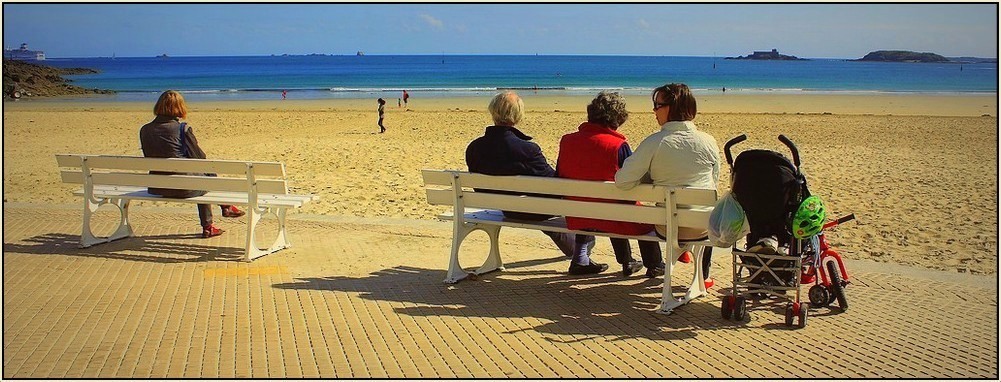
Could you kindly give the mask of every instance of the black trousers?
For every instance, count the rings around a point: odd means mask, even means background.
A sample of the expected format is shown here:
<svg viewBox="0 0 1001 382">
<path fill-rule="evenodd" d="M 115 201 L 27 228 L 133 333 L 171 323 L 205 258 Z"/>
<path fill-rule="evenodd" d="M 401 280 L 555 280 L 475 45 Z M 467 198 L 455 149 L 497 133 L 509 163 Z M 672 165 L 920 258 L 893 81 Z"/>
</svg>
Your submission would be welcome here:
<svg viewBox="0 0 1001 382">
<path fill-rule="evenodd" d="M 651 269 L 655 268 L 663 263 L 663 259 L 659 242 L 651 241 L 644 241 L 640 240 L 638 243 L 643 264 L 646 268 Z M 631 247 L 627 239 L 617 238 L 610 238 L 610 240 L 617 262 L 621 264 L 625 264 L 633 260 L 631 253 Z"/>
</svg>

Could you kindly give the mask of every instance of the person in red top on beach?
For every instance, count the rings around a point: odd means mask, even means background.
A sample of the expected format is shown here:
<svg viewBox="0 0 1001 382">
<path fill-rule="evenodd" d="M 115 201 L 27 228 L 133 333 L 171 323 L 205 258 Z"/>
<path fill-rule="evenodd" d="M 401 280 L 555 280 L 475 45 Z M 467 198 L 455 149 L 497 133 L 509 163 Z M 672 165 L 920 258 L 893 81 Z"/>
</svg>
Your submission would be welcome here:
<svg viewBox="0 0 1001 382">
<path fill-rule="evenodd" d="M 287 96 L 287 90 L 283 90 L 282 93 L 282 100 L 285 100 Z"/>
<path fill-rule="evenodd" d="M 580 125 L 577 132 L 564 135 L 561 139 L 556 169 L 558 177 L 571 179 L 595 181 L 614 181 L 616 173 L 623 163 L 632 153 L 625 136 L 616 131 L 628 118 L 628 114 L 623 97 L 616 92 L 600 92 L 587 107 L 587 121 Z M 663 275 L 665 269 L 659 243 L 654 241 L 639 241 L 642 263 L 632 258 L 629 240 L 618 238 L 610 238 L 617 262 L 622 265 L 622 274 L 626 278 L 646 266 L 646 277 L 654 277 Z M 653 232 L 653 225 L 568 216 L 565 217 L 568 229 L 634 235 L 640 235 Z M 581 238 L 586 236 L 578 235 L 575 250 L 582 249 Z"/>
<path fill-rule="evenodd" d="M 409 96 L 408 92 L 405 90 L 404 89 L 402 95 L 402 99 L 405 107 L 406 105 L 407 107 L 407 103 Z"/>
</svg>

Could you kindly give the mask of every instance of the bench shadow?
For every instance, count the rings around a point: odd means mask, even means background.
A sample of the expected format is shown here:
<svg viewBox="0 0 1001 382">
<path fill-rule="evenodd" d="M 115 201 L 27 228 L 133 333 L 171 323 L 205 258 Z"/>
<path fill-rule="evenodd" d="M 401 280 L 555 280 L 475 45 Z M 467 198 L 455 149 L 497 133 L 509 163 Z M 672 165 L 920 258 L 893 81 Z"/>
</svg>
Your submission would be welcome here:
<svg viewBox="0 0 1001 382">
<path fill-rule="evenodd" d="M 25 254 L 75 256 L 162 263 L 206 262 L 213 261 L 241 261 L 245 251 L 241 248 L 209 246 L 189 243 L 171 243 L 162 240 L 183 240 L 201 238 L 199 234 L 183 234 L 135 236 L 93 246 L 86 248 L 79 248 L 80 235 L 49 233 L 3 244 L 3 252 Z"/>
<path fill-rule="evenodd" d="M 530 318 L 519 322 L 542 322 L 529 328 L 503 332 L 510 333 L 527 330 L 554 335 L 549 342 L 577 342 L 610 337 L 614 340 L 641 338 L 660 340 L 676 340 L 698 337 L 698 330 L 715 330 L 742 327 L 741 323 L 723 320 L 720 314 L 718 297 L 705 296 L 677 309 L 670 316 L 656 313 L 660 303 L 661 279 L 648 279 L 635 275 L 625 281 L 617 271 L 588 277 L 575 277 L 559 271 L 531 269 L 540 262 L 564 261 L 563 257 L 556 259 L 533 260 L 506 264 L 506 271 L 491 273 L 450 285 L 442 282 L 445 272 L 441 270 L 402 266 L 381 270 L 362 277 L 334 276 L 297 279 L 293 282 L 274 284 L 277 289 L 334 291 L 356 293 L 361 299 L 404 303 L 393 310 L 399 314 L 422 317 L 438 316 L 496 318 Z M 674 291 L 680 293 L 684 288 L 676 285 Z"/>
</svg>

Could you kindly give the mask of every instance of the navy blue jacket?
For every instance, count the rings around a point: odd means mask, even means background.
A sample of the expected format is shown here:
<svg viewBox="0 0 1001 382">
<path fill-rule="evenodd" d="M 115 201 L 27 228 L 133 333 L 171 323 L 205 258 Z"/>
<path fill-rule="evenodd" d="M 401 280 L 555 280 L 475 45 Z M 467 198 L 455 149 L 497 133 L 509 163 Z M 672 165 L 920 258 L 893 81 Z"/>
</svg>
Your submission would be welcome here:
<svg viewBox="0 0 1001 382">
<path fill-rule="evenodd" d="M 472 141 L 466 149 L 466 163 L 470 172 L 491 175 L 526 175 L 550 177 L 555 176 L 556 171 L 547 161 L 540 147 L 531 141 L 532 137 L 526 135 L 514 127 L 506 126 L 488 126 L 484 135 Z"/>
<path fill-rule="evenodd" d="M 531 141 L 531 137 L 524 134 L 514 127 L 504 126 L 490 126 L 486 128 L 484 136 L 475 139 L 468 146 L 466 152 L 466 161 L 469 172 L 491 175 L 524 175 L 550 177 L 556 177 L 556 171 L 547 161 L 539 146 Z M 509 211 L 504 211 L 505 216 L 516 219 L 537 221 L 547 219 L 553 216 Z M 503 194 L 515 194 L 515 193 L 496 190 L 485 190 L 477 189 L 478 192 L 493 192 Z"/>
</svg>

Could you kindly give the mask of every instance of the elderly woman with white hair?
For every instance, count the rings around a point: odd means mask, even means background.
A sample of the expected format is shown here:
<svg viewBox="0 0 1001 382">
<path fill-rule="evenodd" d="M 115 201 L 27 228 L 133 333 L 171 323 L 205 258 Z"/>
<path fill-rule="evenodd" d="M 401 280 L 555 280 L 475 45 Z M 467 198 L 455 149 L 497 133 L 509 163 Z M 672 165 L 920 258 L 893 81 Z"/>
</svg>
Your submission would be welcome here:
<svg viewBox="0 0 1001 382">
<path fill-rule="evenodd" d="M 532 138 L 515 127 L 524 117 L 524 103 L 515 92 L 506 91 L 496 95 L 488 106 L 494 125 L 486 127 L 484 135 L 472 141 L 467 147 L 465 156 L 469 172 L 491 175 L 524 175 L 550 177 L 555 176 L 556 172 L 546 159 L 539 145 L 531 142 Z M 567 257 L 571 257 L 570 274 L 580 274 L 580 267 L 586 267 L 587 273 L 598 273 L 608 268 L 604 265 L 590 262 L 590 250 L 594 244 L 594 236 L 589 236 L 576 240 L 574 234 L 543 232 L 550 237 Z M 536 221 L 548 219 L 553 216 L 508 211 L 504 211 L 505 216 L 514 219 Z M 574 251 L 575 241 L 582 241 L 582 250 Z M 476 190 L 480 192 L 508 193 L 500 190 Z"/>
</svg>

